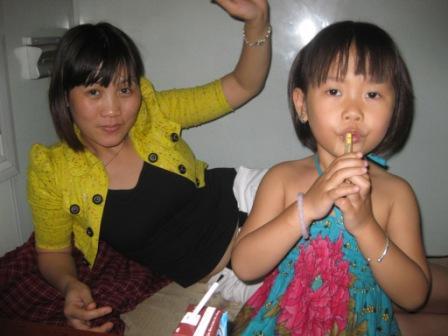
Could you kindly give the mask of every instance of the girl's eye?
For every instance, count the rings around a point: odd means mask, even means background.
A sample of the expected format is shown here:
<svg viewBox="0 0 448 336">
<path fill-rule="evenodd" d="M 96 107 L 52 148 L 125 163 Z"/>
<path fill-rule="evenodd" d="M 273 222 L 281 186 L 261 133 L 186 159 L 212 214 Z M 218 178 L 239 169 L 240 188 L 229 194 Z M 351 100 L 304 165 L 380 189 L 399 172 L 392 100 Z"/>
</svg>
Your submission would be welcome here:
<svg viewBox="0 0 448 336">
<path fill-rule="evenodd" d="M 337 89 L 331 88 L 333 89 L 329 89 L 327 90 L 327 94 L 328 94 L 332 96 L 340 96 L 341 94 L 339 90 Z"/>
<path fill-rule="evenodd" d="M 380 94 L 377 92 L 368 92 L 367 95 L 368 98 L 371 99 L 375 99 L 380 97 Z"/>
</svg>

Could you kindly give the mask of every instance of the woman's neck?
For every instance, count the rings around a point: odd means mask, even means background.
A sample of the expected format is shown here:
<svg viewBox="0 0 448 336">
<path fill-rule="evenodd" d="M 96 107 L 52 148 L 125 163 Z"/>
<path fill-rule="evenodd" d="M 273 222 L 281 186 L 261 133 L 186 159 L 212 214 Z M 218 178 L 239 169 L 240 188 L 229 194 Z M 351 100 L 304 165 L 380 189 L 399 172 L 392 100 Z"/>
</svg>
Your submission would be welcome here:
<svg viewBox="0 0 448 336">
<path fill-rule="evenodd" d="M 128 140 L 128 136 L 126 136 L 121 142 L 114 146 L 108 147 L 87 143 L 83 143 L 89 151 L 90 151 L 103 163 L 104 167 L 108 166 L 119 157 L 128 145 L 129 141 Z"/>
</svg>

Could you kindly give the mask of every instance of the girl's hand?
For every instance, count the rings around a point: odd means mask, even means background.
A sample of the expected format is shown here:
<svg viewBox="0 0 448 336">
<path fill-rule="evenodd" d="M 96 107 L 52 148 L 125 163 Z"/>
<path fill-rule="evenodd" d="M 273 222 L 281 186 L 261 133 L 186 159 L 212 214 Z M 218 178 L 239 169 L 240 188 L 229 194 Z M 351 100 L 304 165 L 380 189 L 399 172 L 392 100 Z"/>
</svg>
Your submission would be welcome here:
<svg viewBox="0 0 448 336">
<path fill-rule="evenodd" d="M 349 232 L 355 235 L 355 232 L 369 223 L 371 223 L 375 220 L 373 214 L 371 200 L 371 182 L 369 174 L 367 173 L 359 176 L 353 176 L 348 179 L 348 182 L 358 187 L 359 191 L 353 194 L 347 195 L 346 197 L 342 197 L 336 200 L 335 204 L 340 208 L 344 216 L 344 225 Z"/>
<path fill-rule="evenodd" d="M 85 330 L 96 332 L 109 332 L 113 327 L 113 323 L 107 322 L 100 326 L 95 327 L 91 327 L 91 320 L 98 318 L 111 313 L 112 308 L 107 306 L 99 308 L 96 307 L 96 304 L 93 300 L 89 287 L 80 281 L 72 281 L 67 287 L 65 293 L 64 313 L 68 321 L 68 325 L 69 325 L 76 329 Z"/>
<path fill-rule="evenodd" d="M 230 15 L 247 23 L 259 21 L 266 21 L 268 16 L 268 5 L 267 0 L 214 0 L 219 5 Z"/>
<path fill-rule="evenodd" d="M 357 180 L 367 173 L 367 163 L 362 159 L 362 153 L 348 153 L 337 158 L 331 163 L 327 169 L 313 184 L 309 189 L 304 196 L 304 208 L 305 222 L 309 223 L 315 220 L 325 217 L 331 209 L 337 200 L 356 194 L 360 191 L 359 185 L 354 183 L 347 183 L 346 181 L 353 179 Z"/>
</svg>

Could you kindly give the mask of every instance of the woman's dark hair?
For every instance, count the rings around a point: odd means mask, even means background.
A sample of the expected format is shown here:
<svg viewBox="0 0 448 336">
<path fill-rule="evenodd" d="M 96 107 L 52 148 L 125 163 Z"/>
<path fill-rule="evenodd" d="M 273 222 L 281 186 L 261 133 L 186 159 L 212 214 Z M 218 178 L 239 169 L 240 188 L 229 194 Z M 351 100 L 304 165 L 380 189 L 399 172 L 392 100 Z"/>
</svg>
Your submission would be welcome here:
<svg viewBox="0 0 448 336">
<path fill-rule="evenodd" d="M 306 96 L 309 86 L 318 86 L 326 81 L 330 68 L 335 64 L 338 78 L 344 78 L 347 71 L 350 50 L 352 46 L 356 49 L 355 74 L 369 75 L 375 81 L 391 80 L 395 93 L 395 102 L 393 114 L 386 134 L 383 140 L 373 151 L 378 154 L 389 155 L 398 152 L 404 145 L 409 135 L 413 120 L 414 110 L 414 97 L 411 79 L 405 63 L 394 41 L 384 30 L 373 24 L 361 22 L 344 21 L 332 24 L 320 31 L 297 55 L 290 70 L 288 84 L 288 96 L 290 109 L 296 133 L 302 144 L 315 152 L 317 148 L 316 142 L 308 123 L 301 123 L 297 116 L 292 99 L 292 95 L 295 88 L 300 88 Z"/>
<path fill-rule="evenodd" d="M 49 90 L 49 102 L 51 114 L 57 134 L 61 140 L 66 142 L 73 150 L 78 151 L 84 150 L 84 146 L 76 135 L 72 116 L 68 104 L 68 94 L 71 89 L 80 85 L 86 86 L 97 83 L 106 87 L 114 80 L 117 73 L 121 68 L 125 71 L 128 82 L 135 81 L 139 82 L 140 77 L 144 75 L 144 67 L 141 56 L 135 44 L 129 36 L 116 27 L 108 23 L 102 22 L 95 24 L 84 24 L 73 27 L 65 33 L 60 41 L 53 66 Z"/>
</svg>

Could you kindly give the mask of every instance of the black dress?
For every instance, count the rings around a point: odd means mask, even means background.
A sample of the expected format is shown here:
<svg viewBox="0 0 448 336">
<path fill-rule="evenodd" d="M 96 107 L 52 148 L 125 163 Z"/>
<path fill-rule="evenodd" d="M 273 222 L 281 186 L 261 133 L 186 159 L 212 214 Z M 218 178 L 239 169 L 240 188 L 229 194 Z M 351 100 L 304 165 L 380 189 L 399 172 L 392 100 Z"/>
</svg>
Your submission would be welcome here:
<svg viewBox="0 0 448 336">
<path fill-rule="evenodd" d="M 232 189 L 236 171 L 231 168 L 218 168 L 205 171 L 206 186 L 198 189 L 194 183 L 183 177 L 145 162 L 136 187 L 129 190 L 109 190 L 103 214 L 100 239 L 105 241 L 115 249 L 126 256 L 170 278 L 186 288 L 209 274 L 221 259 L 235 231 L 238 219 L 238 208 Z"/>
</svg>

